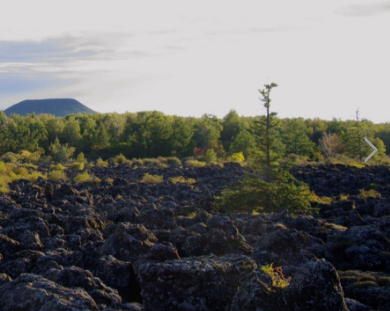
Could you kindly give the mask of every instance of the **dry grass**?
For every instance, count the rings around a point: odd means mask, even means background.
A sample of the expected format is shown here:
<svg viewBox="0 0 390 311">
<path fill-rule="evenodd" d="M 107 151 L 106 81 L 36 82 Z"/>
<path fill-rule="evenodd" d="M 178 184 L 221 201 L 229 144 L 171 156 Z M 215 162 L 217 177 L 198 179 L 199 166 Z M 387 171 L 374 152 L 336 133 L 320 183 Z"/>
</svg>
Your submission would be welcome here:
<svg viewBox="0 0 390 311">
<path fill-rule="evenodd" d="M 84 169 L 85 165 L 85 163 L 83 162 L 76 162 L 72 163 L 69 167 L 70 169 L 75 170 L 82 171 Z"/>
<path fill-rule="evenodd" d="M 360 192 L 359 195 L 361 198 L 365 199 L 369 197 L 380 197 L 381 195 L 380 193 L 373 189 L 368 190 L 362 189 L 360 189 L 359 192 Z"/>
<path fill-rule="evenodd" d="M 150 184 L 155 184 L 159 183 L 163 181 L 163 176 L 159 175 L 153 175 L 146 173 L 142 179 L 139 181 L 142 182 Z"/>
<path fill-rule="evenodd" d="M 192 167 L 202 167 L 206 166 L 206 162 L 195 160 L 189 160 L 185 161 L 185 166 Z"/>
<path fill-rule="evenodd" d="M 169 180 L 173 183 L 183 183 L 192 184 L 196 182 L 196 180 L 192 178 L 188 178 L 187 180 L 184 176 L 179 176 L 175 177 L 171 177 Z"/>
<path fill-rule="evenodd" d="M 59 170 L 61 171 L 66 169 L 66 167 L 60 163 L 53 165 L 50 166 L 50 170 L 54 171 Z"/>
<path fill-rule="evenodd" d="M 93 177 L 89 175 L 87 171 L 86 171 L 82 173 L 81 173 L 74 177 L 74 180 L 78 182 L 89 182 L 93 181 L 94 178 Z"/>
<path fill-rule="evenodd" d="M 68 179 L 65 172 L 62 170 L 54 170 L 50 172 L 49 173 L 48 178 L 52 180 L 62 180 L 66 181 Z"/>
<path fill-rule="evenodd" d="M 96 166 L 106 168 L 108 167 L 108 162 L 103 160 L 103 159 L 99 157 L 96 162 Z"/>
</svg>

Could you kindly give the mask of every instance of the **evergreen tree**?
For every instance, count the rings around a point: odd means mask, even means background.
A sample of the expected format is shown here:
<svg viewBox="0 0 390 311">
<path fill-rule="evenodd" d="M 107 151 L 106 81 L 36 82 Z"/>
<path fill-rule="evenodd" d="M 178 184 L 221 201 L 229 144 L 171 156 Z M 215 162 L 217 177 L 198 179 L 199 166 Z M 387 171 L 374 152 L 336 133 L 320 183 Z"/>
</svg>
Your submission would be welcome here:
<svg viewBox="0 0 390 311">
<path fill-rule="evenodd" d="M 230 151 L 230 146 L 235 137 L 237 136 L 240 131 L 241 124 L 241 120 L 238 114 L 235 110 L 230 110 L 230 111 L 223 119 L 223 120 L 222 124 L 223 128 L 220 134 L 221 139 L 224 150 L 229 151 Z"/>
<path fill-rule="evenodd" d="M 283 155 L 280 151 L 280 143 L 278 138 L 277 125 L 278 121 L 275 113 L 270 113 L 270 91 L 278 85 L 273 83 L 269 85 L 265 85 L 265 89 L 259 91 L 262 96 L 262 100 L 266 109 L 266 116 L 255 123 L 257 131 L 255 135 L 257 142 L 257 148 L 251 162 L 248 163 L 248 171 L 246 175 L 239 185 L 223 192 L 221 198 L 217 198 L 217 206 L 224 210 L 233 212 L 240 211 L 252 212 L 253 210 L 267 212 L 278 212 L 286 209 L 290 211 L 308 209 L 310 204 L 308 199 L 310 192 L 306 186 L 295 179 L 289 172 L 290 167 L 288 164 L 281 161 Z"/>
<path fill-rule="evenodd" d="M 229 153 L 232 154 L 236 153 L 243 152 L 244 155 L 246 159 L 248 159 L 250 154 L 254 151 L 256 143 L 255 139 L 247 130 L 243 129 L 244 130 L 240 130 L 239 134 L 235 137 L 230 146 Z"/>
<path fill-rule="evenodd" d="M 288 154 L 292 153 L 297 155 L 310 156 L 314 149 L 314 143 L 312 142 L 307 134 L 308 130 L 304 121 L 301 117 L 296 119 L 292 119 L 288 120 L 286 126 L 284 130 L 283 139 L 286 146 L 286 153 Z"/>
<path fill-rule="evenodd" d="M 346 134 L 346 149 L 349 156 L 353 157 L 358 158 L 361 163 L 364 158 L 370 153 L 371 147 L 365 142 L 364 138 L 366 137 L 369 139 L 368 129 L 367 125 L 366 120 L 360 120 L 359 113 L 359 109 L 357 109 L 356 114 L 356 120 L 349 127 Z"/>
</svg>

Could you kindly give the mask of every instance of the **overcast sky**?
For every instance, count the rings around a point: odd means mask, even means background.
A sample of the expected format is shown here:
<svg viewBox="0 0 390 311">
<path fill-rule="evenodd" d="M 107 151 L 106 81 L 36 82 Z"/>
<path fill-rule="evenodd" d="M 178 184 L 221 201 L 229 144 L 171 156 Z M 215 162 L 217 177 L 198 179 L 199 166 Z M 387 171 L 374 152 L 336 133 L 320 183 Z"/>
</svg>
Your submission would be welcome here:
<svg viewBox="0 0 390 311">
<path fill-rule="evenodd" d="M 316 1 L 312 0 L 232 1 L 146 1 L 9 1 L 0 12 L 0 110 L 25 99 L 73 97 L 98 112 L 158 110 L 170 115 L 199 116 L 208 113 L 223 117 L 233 108 L 241 115 L 253 116 L 265 113 L 257 90 L 267 83 L 276 82 L 280 86 L 273 90 L 271 107 L 280 117 L 331 118 L 352 119 L 359 107 L 361 116 L 377 123 L 390 121 L 390 1 L 362 0 L 336 0 Z"/>
</svg>

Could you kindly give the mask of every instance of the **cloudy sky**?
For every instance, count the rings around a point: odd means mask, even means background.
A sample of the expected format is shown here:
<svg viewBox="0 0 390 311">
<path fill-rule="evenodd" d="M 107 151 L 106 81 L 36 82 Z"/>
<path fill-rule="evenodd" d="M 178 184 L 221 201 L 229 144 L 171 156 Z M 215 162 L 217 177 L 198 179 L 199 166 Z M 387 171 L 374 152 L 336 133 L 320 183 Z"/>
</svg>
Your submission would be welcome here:
<svg viewBox="0 0 390 311">
<path fill-rule="evenodd" d="M 273 90 L 271 108 L 281 117 L 330 118 L 352 119 L 359 107 L 361 116 L 375 122 L 390 122 L 390 1 L 364 0 L 335 0 L 317 1 L 309 0 L 201 1 L 97 1 L 15 1 L 5 4 L 0 12 L 0 110 L 25 99 L 72 97 L 98 112 L 158 110 L 170 115 L 197 116 L 208 113 L 223 117 L 233 108 L 241 115 L 258 115 L 264 113 L 257 90 L 267 83 L 276 82 L 280 86 Z"/>
</svg>

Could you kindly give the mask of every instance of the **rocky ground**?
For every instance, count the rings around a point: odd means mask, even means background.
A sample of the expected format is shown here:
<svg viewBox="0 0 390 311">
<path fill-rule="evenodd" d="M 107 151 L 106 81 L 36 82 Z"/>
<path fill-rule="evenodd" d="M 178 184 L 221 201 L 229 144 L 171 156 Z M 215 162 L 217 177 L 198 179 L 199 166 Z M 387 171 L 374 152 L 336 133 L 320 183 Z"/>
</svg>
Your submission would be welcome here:
<svg viewBox="0 0 390 311">
<path fill-rule="evenodd" d="M 294 175 L 307 183 L 320 196 L 340 196 L 346 194 L 352 195 L 331 204 L 318 204 L 319 214 L 293 216 L 285 212 L 273 215 L 223 214 L 217 212 L 212 202 L 224 187 L 237 182 L 243 175 L 243 169 L 239 165 L 232 163 L 224 167 L 182 168 L 132 168 L 124 166 L 105 168 L 91 168 L 90 173 L 104 180 L 98 184 L 40 180 L 34 185 L 22 180 L 12 186 L 9 194 L 0 197 L 0 310 L 189 310 L 328 310 L 390 310 L 390 172 L 388 167 L 376 167 L 360 169 L 342 166 L 314 167 L 298 167 L 293 169 Z M 141 184 L 140 179 L 147 173 L 164 175 L 164 182 L 155 185 Z M 284 276 L 264 272 L 260 268 L 271 263 L 283 267 Z M 381 197 L 362 198 L 358 196 L 360 189 L 374 187 Z M 172 183 L 169 177 L 183 176 L 197 180 L 194 184 Z M 290 282 L 286 287 L 277 282 L 282 279 Z M 111 177 L 113 182 L 103 181 Z"/>
</svg>

